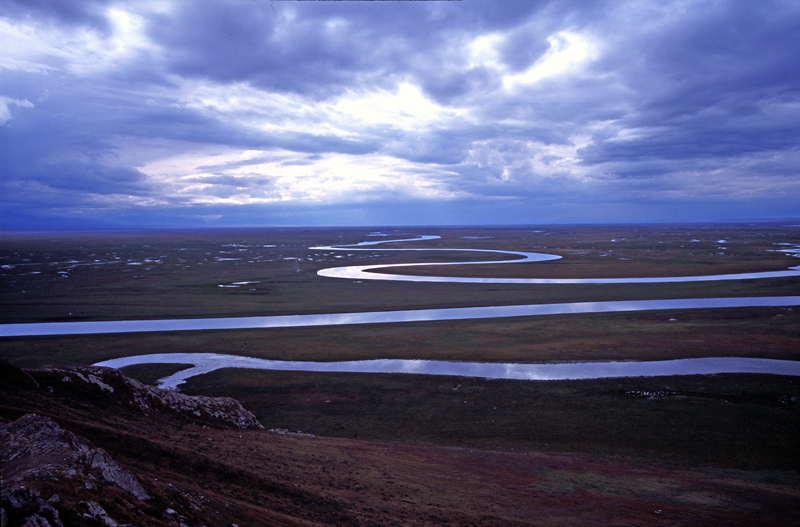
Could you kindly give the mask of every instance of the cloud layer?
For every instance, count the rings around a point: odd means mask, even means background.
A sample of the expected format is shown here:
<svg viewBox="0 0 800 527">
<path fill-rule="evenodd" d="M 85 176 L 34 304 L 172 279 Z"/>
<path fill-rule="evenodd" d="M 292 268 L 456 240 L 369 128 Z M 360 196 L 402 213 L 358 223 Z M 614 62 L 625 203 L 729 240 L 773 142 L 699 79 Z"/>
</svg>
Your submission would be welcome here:
<svg viewBox="0 0 800 527">
<path fill-rule="evenodd" d="M 670 221 L 800 215 L 800 61 L 796 60 L 800 10 L 796 2 L 538 2 L 465 0 L 461 2 L 314 2 L 10 0 L 0 10 L 0 185 L 4 197 L 4 227 L 93 226 L 187 226 L 212 220 L 216 225 Z"/>
</svg>

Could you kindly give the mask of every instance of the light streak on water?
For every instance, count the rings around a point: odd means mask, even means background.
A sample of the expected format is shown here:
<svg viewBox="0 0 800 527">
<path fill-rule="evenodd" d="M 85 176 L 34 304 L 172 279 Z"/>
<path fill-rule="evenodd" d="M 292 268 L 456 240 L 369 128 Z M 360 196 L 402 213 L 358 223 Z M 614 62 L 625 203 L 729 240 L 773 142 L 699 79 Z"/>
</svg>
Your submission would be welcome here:
<svg viewBox="0 0 800 527">
<path fill-rule="evenodd" d="M 288 371 L 367 373 L 396 373 L 459 376 L 498 379 L 533 380 L 561 380 L 624 377 L 735 373 L 752 373 L 800 376 L 800 362 L 769 359 L 741 358 L 706 358 L 657 361 L 557 363 L 552 364 L 489 363 L 388 359 L 331 362 L 281 361 L 231 355 L 207 353 L 169 353 L 133 356 L 107 360 L 94 365 L 118 368 L 140 364 L 191 364 L 191 367 L 161 379 L 158 384 L 164 388 L 173 389 L 190 378 L 224 368 L 236 368 Z"/>
<path fill-rule="evenodd" d="M 705 309 L 751 307 L 787 307 L 800 305 L 800 296 L 770 297 L 709 298 L 563 303 L 454 308 L 368 312 L 219 318 L 67 322 L 9 324 L 0 325 L 0 337 L 40 336 L 94 334 L 247 329 L 324 326 L 359 324 L 399 323 L 554 315 L 688 309 Z"/>
<path fill-rule="evenodd" d="M 156 363 L 192 364 L 192 367 L 162 379 L 163 387 L 174 388 L 190 377 L 223 368 L 372 373 L 406 373 L 510 379 L 543 380 L 726 373 L 759 373 L 800 375 L 800 362 L 749 358 L 708 358 L 661 361 L 570 363 L 562 364 L 507 364 L 388 359 L 338 362 L 310 362 L 278 361 L 229 355 L 201 353 L 175 353 L 146 355 L 108 360 L 97 365 L 119 368 L 135 364 Z M 750 307 L 784 307 L 800 305 L 800 296 L 711 298 L 565 303 L 345 313 L 199 319 L 143 320 L 12 324 L 0 325 L 0 337 L 177 331 L 244 329 L 414 322 L 636 311 Z M 396 275 L 372 273 L 368 270 L 421 265 L 466 265 L 544 261 L 561 258 L 555 255 L 514 251 L 489 251 L 434 248 L 430 249 L 377 249 L 392 251 L 442 250 L 453 251 L 492 252 L 517 256 L 517 260 L 478 262 L 421 263 L 331 268 L 317 272 L 322 276 L 341 278 L 461 283 L 565 284 L 570 283 L 646 283 L 749 279 L 800 276 L 800 265 L 785 271 L 700 276 L 598 279 L 514 279 Z M 373 245 L 392 242 L 430 240 L 439 236 L 426 236 L 412 239 L 364 242 L 349 246 L 312 247 L 313 250 L 374 250 Z"/>
</svg>

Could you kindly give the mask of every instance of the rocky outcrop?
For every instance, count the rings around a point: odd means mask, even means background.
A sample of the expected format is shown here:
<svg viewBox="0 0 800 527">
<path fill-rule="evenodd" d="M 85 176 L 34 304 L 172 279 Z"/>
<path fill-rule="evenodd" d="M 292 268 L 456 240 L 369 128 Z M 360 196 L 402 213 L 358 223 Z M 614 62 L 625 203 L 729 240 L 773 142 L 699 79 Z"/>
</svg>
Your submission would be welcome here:
<svg viewBox="0 0 800 527">
<path fill-rule="evenodd" d="M 193 435 L 181 436 L 177 443 L 169 439 L 176 430 L 191 430 L 225 434 L 225 429 L 241 431 L 234 436 L 240 440 L 245 429 L 263 429 L 254 416 L 233 399 L 190 396 L 145 385 L 122 375 L 118 370 L 99 367 L 60 368 L 24 370 L 0 360 L 0 527 L 126 526 L 183 527 L 187 525 L 228 526 L 233 522 L 226 521 L 227 507 L 204 498 L 198 485 L 210 467 L 223 474 L 223 487 L 231 479 L 251 477 L 201 455 L 195 457 Z M 164 480 L 185 469 L 192 475 L 177 486 L 165 485 Z"/>
<path fill-rule="evenodd" d="M 95 490 L 111 487 L 122 491 L 131 499 L 141 501 L 149 499 L 149 495 L 136 479 L 118 466 L 104 450 L 91 447 L 85 440 L 62 428 L 52 420 L 33 414 L 26 414 L 14 422 L 0 426 L 0 460 L 3 476 L 3 492 L 0 501 L 4 525 L 12 525 L 16 523 L 43 526 L 60 526 L 64 523 L 59 511 L 61 499 L 58 494 L 42 491 L 44 487 L 51 488 L 57 484 L 75 488 Z M 87 518 L 94 518 L 102 524 L 112 526 L 118 525 L 97 502 L 85 501 L 81 505 Z"/>
<path fill-rule="evenodd" d="M 53 420 L 33 414 L 28 414 L 7 425 L 0 426 L 0 437 L 2 441 L 0 448 L 0 460 L 3 464 L 3 471 L 6 481 L 23 481 L 30 478 L 79 477 L 91 480 L 101 480 L 125 491 L 140 500 L 148 499 L 148 495 L 135 479 L 119 467 L 102 449 L 92 448 L 85 441 L 69 431 L 61 429 Z"/>
<path fill-rule="evenodd" d="M 184 417 L 195 422 L 239 429 L 259 429 L 263 428 L 253 414 L 245 409 L 235 399 L 222 397 L 189 396 L 175 391 L 156 388 L 125 377 L 116 369 L 93 366 L 64 368 L 40 370 L 39 383 L 60 391 L 81 392 L 82 399 L 91 399 L 101 404 L 117 404 L 138 410 L 148 416 L 152 416 L 165 413 Z"/>
</svg>

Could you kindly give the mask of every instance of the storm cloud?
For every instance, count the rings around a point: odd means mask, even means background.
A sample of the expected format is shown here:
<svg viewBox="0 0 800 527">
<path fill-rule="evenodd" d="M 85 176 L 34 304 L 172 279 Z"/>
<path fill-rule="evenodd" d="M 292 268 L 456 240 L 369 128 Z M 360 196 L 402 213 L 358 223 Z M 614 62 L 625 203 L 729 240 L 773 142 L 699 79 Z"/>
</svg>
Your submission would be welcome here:
<svg viewBox="0 0 800 527">
<path fill-rule="evenodd" d="M 212 218 L 215 225 L 269 224 L 516 223 L 617 221 L 682 221 L 800 216 L 800 63 L 797 59 L 800 8 L 796 2 L 673 2 L 607 1 L 315 2 L 12 0 L 0 7 L 0 188 L 4 196 L 3 228 L 54 226 L 183 226 Z"/>
</svg>

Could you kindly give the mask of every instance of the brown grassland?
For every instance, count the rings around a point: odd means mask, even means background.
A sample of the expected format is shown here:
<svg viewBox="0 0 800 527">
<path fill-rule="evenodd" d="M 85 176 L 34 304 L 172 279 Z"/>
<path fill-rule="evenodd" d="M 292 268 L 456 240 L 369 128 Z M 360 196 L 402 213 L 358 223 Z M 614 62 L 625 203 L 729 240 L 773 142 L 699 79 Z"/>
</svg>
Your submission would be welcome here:
<svg viewBox="0 0 800 527">
<path fill-rule="evenodd" d="M 316 524 L 590 525 L 688 525 L 790 525 L 800 492 L 800 380 L 788 376 L 729 375 L 532 382 L 450 377 L 272 372 L 228 369 L 193 378 L 182 389 L 185 393 L 235 397 L 266 426 L 315 434 L 318 440 L 272 435 L 270 450 L 259 450 L 259 439 L 248 432 L 242 442 L 203 442 L 204 456 L 230 469 L 299 486 L 356 517 L 330 515 Z M 371 230 L 354 228 L 9 235 L 0 236 L 0 323 L 247 316 L 634 299 L 800 295 L 800 278 L 662 284 L 568 285 L 427 284 L 326 279 L 315 276 L 318 269 L 340 265 L 496 259 L 494 255 L 451 252 L 325 251 L 308 247 L 365 241 Z M 800 308 L 739 308 L 708 310 L 684 310 L 332 327 L 11 338 L 0 339 L 0 357 L 22 368 L 82 365 L 117 357 L 157 352 L 215 352 L 284 360 L 343 360 L 399 358 L 501 362 L 659 360 L 689 357 L 736 356 L 800 360 Z M 561 255 L 561 260 L 531 264 L 408 268 L 391 272 L 520 277 L 607 277 L 693 275 L 783 270 L 800 262 L 780 250 L 800 246 L 800 226 L 757 225 L 572 226 L 384 229 L 387 239 L 438 233 L 440 240 L 391 244 L 385 248 L 465 248 L 535 251 Z M 149 383 L 179 368 L 171 364 L 128 367 L 123 373 Z M 171 451 L 167 441 L 190 441 L 197 430 L 186 428 L 153 441 L 157 451 Z M 108 442 L 109 429 L 135 426 L 113 423 L 86 431 L 92 441 Z M 133 451 L 119 450 L 129 464 L 158 462 L 135 460 Z M 207 432 L 214 440 L 229 432 Z"/>
</svg>

